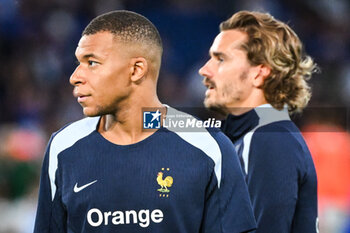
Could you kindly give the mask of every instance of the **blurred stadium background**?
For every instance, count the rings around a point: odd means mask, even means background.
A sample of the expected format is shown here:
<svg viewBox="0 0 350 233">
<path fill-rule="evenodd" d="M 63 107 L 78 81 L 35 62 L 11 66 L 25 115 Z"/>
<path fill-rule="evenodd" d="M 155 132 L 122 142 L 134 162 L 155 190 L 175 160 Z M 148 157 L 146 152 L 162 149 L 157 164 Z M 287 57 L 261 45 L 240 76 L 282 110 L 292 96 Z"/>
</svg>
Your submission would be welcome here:
<svg viewBox="0 0 350 233">
<path fill-rule="evenodd" d="M 162 102 L 179 107 L 201 107 L 205 89 L 201 83 L 202 78 L 196 73 L 208 57 L 208 50 L 218 31 L 218 24 L 238 10 L 260 10 L 269 12 L 277 18 L 289 23 L 304 43 L 306 50 L 315 60 L 321 68 L 321 72 L 311 79 L 313 95 L 310 105 L 303 115 L 294 117 L 297 124 L 301 127 L 314 158 L 319 180 L 319 205 L 320 233 L 350 233 L 350 138 L 349 133 L 350 115 L 350 2 L 346 0 L 287 0 L 283 1 L 273 0 L 130 0 L 0 0 L 0 162 L 0 233 L 21 233 L 32 232 L 36 206 L 40 168 L 46 144 L 51 134 L 62 126 L 82 117 L 81 109 L 72 95 L 72 88 L 67 81 L 75 67 L 74 51 L 83 29 L 91 19 L 100 14 L 111 10 L 122 9 L 133 10 L 146 16 L 159 28 L 164 44 L 164 55 L 159 84 L 159 94 Z"/>
</svg>

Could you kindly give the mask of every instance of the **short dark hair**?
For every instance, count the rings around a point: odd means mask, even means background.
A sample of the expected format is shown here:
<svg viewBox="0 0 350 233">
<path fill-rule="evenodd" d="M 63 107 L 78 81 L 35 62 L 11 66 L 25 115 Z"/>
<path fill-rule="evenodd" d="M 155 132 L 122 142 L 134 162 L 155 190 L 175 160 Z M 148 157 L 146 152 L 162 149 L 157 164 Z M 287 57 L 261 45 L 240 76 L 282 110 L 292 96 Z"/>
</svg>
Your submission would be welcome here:
<svg viewBox="0 0 350 233">
<path fill-rule="evenodd" d="M 87 26 L 83 31 L 82 35 L 89 35 L 105 31 L 110 32 L 123 42 L 135 42 L 148 43 L 158 46 L 162 52 L 162 43 L 161 38 L 158 31 L 151 21 L 145 17 L 141 15 L 134 12 L 123 10 L 118 10 L 103 14 L 93 19 Z"/>
</svg>

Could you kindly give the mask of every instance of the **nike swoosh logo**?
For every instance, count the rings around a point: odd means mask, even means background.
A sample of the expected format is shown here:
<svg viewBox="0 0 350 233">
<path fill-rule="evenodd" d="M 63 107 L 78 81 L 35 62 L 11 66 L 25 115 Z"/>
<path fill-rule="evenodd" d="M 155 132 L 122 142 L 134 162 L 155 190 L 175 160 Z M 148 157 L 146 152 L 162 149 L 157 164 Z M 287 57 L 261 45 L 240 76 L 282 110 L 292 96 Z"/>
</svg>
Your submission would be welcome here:
<svg viewBox="0 0 350 233">
<path fill-rule="evenodd" d="M 95 183 L 96 182 L 98 181 L 96 180 L 94 181 L 93 181 L 80 187 L 79 188 L 77 183 L 76 183 L 73 190 L 76 194 L 77 193 L 89 186 Z"/>
</svg>

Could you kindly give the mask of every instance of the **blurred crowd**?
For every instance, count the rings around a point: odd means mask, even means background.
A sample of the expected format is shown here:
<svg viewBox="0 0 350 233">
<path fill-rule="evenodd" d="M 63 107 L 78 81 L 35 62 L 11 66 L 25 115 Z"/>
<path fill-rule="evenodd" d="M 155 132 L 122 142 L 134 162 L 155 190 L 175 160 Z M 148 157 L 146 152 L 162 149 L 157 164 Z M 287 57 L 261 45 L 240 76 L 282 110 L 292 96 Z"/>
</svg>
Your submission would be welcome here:
<svg viewBox="0 0 350 233">
<path fill-rule="evenodd" d="M 158 88 L 159 96 L 162 102 L 177 107 L 202 107 L 205 88 L 201 83 L 202 79 L 198 74 L 198 69 L 208 60 L 208 49 L 219 30 L 217 25 L 238 10 L 258 10 L 270 13 L 278 19 L 287 22 L 296 32 L 304 43 L 306 52 L 313 57 L 321 70 L 310 81 L 313 91 L 312 99 L 304 114 L 295 116 L 294 120 L 301 127 L 314 159 L 319 181 L 319 206 L 320 230 L 324 233 L 350 233 L 350 227 L 350 32 L 349 28 L 350 16 L 350 2 L 346 0 L 284 0 L 185 0 L 103 0 L 0 0 L 0 182 L 0 233 L 18 233 L 31 232 L 35 215 L 40 169 L 46 144 L 51 134 L 66 124 L 83 117 L 81 109 L 72 95 L 72 88 L 68 81 L 76 65 L 74 53 L 82 31 L 91 19 L 100 14 L 111 10 L 122 9 L 132 10 L 142 14 L 151 20 L 159 30 L 164 43 L 164 53 Z"/>
</svg>

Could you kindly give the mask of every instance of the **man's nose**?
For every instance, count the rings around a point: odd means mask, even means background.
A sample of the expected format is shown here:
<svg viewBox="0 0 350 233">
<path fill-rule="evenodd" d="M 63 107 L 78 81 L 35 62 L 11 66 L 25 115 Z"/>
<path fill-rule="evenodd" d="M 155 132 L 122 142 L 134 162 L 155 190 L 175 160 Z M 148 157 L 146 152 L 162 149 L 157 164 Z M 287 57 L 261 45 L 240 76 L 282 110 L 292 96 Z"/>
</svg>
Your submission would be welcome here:
<svg viewBox="0 0 350 233">
<path fill-rule="evenodd" d="M 70 77 L 70 84 L 74 86 L 78 85 L 79 84 L 84 82 L 84 77 L 83 79 L 82 71 L 80 65 L 74 70 L 74 71 Z"/>
<path fill-rule="evenodd" d="M 209 78 L 212 77 L 212 73 L 209 68 L 209 61 L 207 61 L 205 65 L 204 65 L 199 69 L 199 73 L 201 76 Z"/>
</svg>

